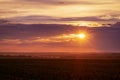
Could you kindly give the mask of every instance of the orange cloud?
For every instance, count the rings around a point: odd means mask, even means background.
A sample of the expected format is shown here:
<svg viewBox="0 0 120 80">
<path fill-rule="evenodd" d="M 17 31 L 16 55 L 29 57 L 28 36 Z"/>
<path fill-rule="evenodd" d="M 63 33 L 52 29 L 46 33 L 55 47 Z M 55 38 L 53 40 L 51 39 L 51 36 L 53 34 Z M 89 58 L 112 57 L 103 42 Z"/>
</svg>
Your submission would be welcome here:
<svg viewBox="0 0 120 80">
<path fill-rule="evenodd" d="M 4 39 L 0 41 L 0 43 L 5 44 L 21 44 L 23 42 L 21 40 L 17 39 Z"/>
<path fill-rule="evenodd" d="M 74 47 L 66 47 L 52 46 L 48 46 L 44 47 L 40 45 L 35 45 L 34 44 L 30 45 L 19 46 L 15 45 L 0 45 L 0 52 L 99 52 L 99 51 L 93 48 L 88 48 Z"/>
</svg>

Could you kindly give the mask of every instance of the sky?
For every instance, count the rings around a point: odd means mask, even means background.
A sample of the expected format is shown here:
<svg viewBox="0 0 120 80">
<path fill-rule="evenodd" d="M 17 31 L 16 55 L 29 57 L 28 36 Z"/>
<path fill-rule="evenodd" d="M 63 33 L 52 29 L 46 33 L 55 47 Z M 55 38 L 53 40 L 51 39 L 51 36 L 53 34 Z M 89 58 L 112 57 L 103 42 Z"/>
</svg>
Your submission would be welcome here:
<svg viewBox="0 0 120 80">
<path fill-rule="evenodd" d="M 114 23 L 120 20 L 120 8 L 119 10 L 120 4 L 120 0 L 0 0 L 0 17 L 1 19 L 5 19 L 11 22 L 12 23 L 25 23 L 29 24 L 32 23 L 36 24 L 39 23 L 43 23 L 52 24 L 50 23 L 57 24 L 64 24 L 81 25 L 86 25 L 93 26 L 91 27 L 98 25 L 96 26 L 101 26 L 103 22 L 105 24 L 110 23 Z"/>
<path fill-rule="evenodd" d="M 119 10 L 120 4 L 120 0 L 0 0 L 0 52 L 120 52 L 120 34 L 119 36 L 120 30 L 120 22 L 119 24 L 120 18 L 120 8 Z M 85 35 L 85 39 L 81 39 L 79 35 L 81 34 L 81 33 Z"/>
</svg>

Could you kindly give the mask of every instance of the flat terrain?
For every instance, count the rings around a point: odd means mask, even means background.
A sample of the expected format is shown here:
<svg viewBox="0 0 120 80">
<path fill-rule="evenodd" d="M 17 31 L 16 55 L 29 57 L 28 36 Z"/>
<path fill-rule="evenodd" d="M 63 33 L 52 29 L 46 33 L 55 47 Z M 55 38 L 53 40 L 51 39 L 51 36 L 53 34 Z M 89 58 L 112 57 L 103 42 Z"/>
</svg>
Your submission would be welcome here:
<svg viewBox="0 0 120 80">
<path fill-rule="evenodd" d="M 18 58 L 14 59 L 2 58 L 0 60 L 0 80 L 120 80 L 120 59 L 24 59 Z"/>
</svg>

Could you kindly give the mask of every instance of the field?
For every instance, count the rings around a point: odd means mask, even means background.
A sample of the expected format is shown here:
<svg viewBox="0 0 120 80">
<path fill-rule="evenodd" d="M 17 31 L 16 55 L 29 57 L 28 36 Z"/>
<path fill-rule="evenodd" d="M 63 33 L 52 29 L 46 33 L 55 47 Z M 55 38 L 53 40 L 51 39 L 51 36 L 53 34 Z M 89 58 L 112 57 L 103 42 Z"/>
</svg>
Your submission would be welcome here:
<svg viewBox="0 0 120 80">
<path fill-rule="evenodd" d="M 23 58 L 16 58 L 12 59 L 6 58 L 1 58 L 0 61 L 0 80 L 120 80 L 120 59 L 41 59 Z"/>
</svg>

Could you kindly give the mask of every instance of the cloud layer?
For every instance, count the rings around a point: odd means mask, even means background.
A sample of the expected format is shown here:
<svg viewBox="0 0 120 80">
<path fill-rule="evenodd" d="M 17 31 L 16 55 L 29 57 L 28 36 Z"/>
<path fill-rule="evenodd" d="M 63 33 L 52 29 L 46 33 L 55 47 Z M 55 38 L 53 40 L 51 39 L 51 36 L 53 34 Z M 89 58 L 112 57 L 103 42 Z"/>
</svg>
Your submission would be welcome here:
<svg viewBox="0 0 120 80">
<path fill-rule="evenodd" d="M 43 20 L 46 24 L 48 20 L 49 21 L 55 23 L 56 23 L 56 21 L 89 21 L 97 21 L 95 22 L 101 21 L 105 21 L 109 22 L 114 21 L 118 21 L 120 16 L 119 14 L 120 10 L 118 9 L 120 1 L 118 0 L 106 0 L 102 1 L 90 0 L 33 0 L 0 0 L 0 6 L 1 4 L 0 13 L 0 18 L 11 19 L 11 20 L 14 19 L 14 21 L 23 21 L 24 24 L 27 20 L 28 23 L 31 23 L 30 19 L 31 20 L 33 20 L 33 22 L 37 22 L 37 20 L 41 21 Z M 69 23 L 71 22 L 67 22 Z"/>
<path fill-rule="evenodd" d="M 85 49 L 93 49 L 99 51 L 114 51 L 112 52 L 119 51 L 120 49 L 120 45 L 119 47 L 120 41 L 120 37 L 119 32 L 120 34 L 120 29 L 119 27 L 114 25 L 111 27 L 92 28 L 86 27 L 85 28 L 74 26 L 67 25 L 49 24 L 33 24 L 29 25 L 21 24 L 4 24 L 0 25 L 0 42 L 1 46 L 0 47 L 5 46 L 14 46 L 19 47 L 18 48 L 23 46 L 24 47 L 28 47 L 32 45 L 40 47 L 45 49 L 46 47 L 46 51 L 49 48 L 55 47 L 59 49 L 65 49 L 65 51 L 69 51 L 72 48 L 76 48 L 72 50 L 83 51 L 81 50 L 82 48 L 85 52 Z M 87 36 L 86 40 L 82 41 L 81 41 L 77 35 L 81 32 L 84 32 L 82 31 L 86 32 Z M 119 23 L 115 24 L 118 25 Z M 31 48 L 32 50 L 32 47 Z"/>
<path fill-rule="evenodd" d="M 30 24 L 39 23 L 60 23 L 58 24 L 63 23 L 69 22 L 68 23 L 74 22 L 85 21 L 102 22 L 106 22 L 104 21 L 108 22 L 112 22 L 112 21 L 116 22 L 120 21 L 120 16 L 118 15 L 107 15 L 93 16 L 79 17 L 54 17 L 50 16 L 38 15 L 33 15 L 29 16 L 22 16 L 6 19 L 8 20 L 15 23 L 30 23 L 28 24 L 32 23 Z"/>
</svg>

